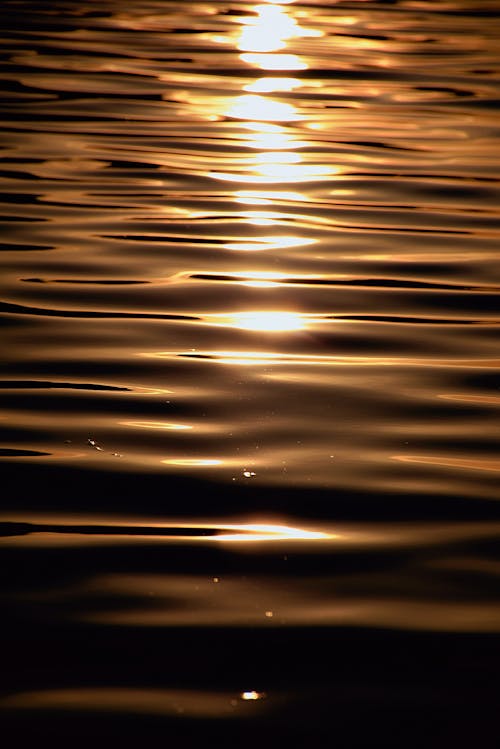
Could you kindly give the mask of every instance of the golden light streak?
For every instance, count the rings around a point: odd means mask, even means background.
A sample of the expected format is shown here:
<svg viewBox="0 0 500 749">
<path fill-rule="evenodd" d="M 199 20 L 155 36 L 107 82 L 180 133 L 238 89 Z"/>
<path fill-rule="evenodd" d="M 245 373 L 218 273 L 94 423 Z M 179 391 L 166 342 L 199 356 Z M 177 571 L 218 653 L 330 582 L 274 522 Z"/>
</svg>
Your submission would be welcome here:
<svg viewBox="0 0 500 749">
<path fill-rule="evenodd" d="M 240 123 L 240 127 L 243 128 L 263 133 L 284 133 L 284 127 L 273 123 L 268 123 L 260 121 L 247 121 L 249 122 Z"/>
<path fill-rule="evenodd" d="M 482 459 L 480 458 L 474 459 L 463 457 L 441 456 L 419 455 L 395 455 L 391 458 L 402 462 L 415 463 L 420 463 L 428 465 L 435 465 L 441 467 L 446 467 L 463 469 L 468 470 L 477 470 L 491 472 L 500 472 L 500 460 L 496 459 Z"/>
<path fill-rule="evenodd" d="M 124 537 L 141 542 L 144 537 L 136 532 L 142 527 L 146 530 L 148 539 L 168 541 L 172 539 L 194 541 L 204 543 L 268 541 L 301 541 L 328 540 L 344 538 L 344 534 L 339 534 L 328 531 L 320 531 L 290 526 L 281 523 L 251 522 L 228 523 L 224 521 L 200 522 L 181 521 L 167 522 L 148 521 L 143 518 L 125 519 L 119 523 L 119 533 L 117 533 L 116 518 L 81 516 L 66 517 L 45 515 L 37 516 L 30 515 L 28 519 L 22 516 L 22 522 L 33 523 L 33 532 L 22 535 L 22 540 L 42 540 L 40 536 L 57 535 L 63 537 L 72 536 L 74 544 L 77 536 L 79 541 L 95 542 L 91 535 L 84 532 L 87 527 L 98 525 L 103 528 L 109 527 L 110 534 L 99 534 L 99 543 L 105 540 L 109 542 L 113 541 L 122 542 Z M 9 514 L 6 519 L 11 522 L 21 522 L 17 515 L 14 521 Z M 199 531 L 209 531 L 206 535 L 192 532 Z M 52 529 L 57 525 L 57 533 Z M 185 534 L 178 532 L 185 529 Z M 131 528 L 135 534 L 130 535 Z"/>
<path fill-rule="evenodd" d="M 312 181 L 318 179 L 322 179 L 327 176 L 336 175 L 340 172 L 339 168 L 327 165 L 304 164 L 298 165 L 279 163 L 261 163 L 259 166 L 259 171 L 263 179 L 269 181 L 280 181 L 291 182 Z"/>
<path fill-rule="evenodd" d="M 255 280 L 253 281 L 245 281 L 240 284 L 248 287 L 259 288 L 275 288 L 280 287 L 278 283 L 271 281 L 263 281 Z"/>
<path fill-rule="evenodd" d="M 251 83 L 244 86 L 244 90 L 256 93 L 269 93 L 279 91 L 291 91 L 304 85 L 304 82 L 297 78 L 283 77 L 267 77 L 265 78 L 261 78 Z"/>
<path fill-rule="evenodd" d="M 256 311 L 254 312 L 248 312 L 236 313 L 226 319 L 229 325 L 243 330 L 269 332 L 283 332 L 295 330 L 302 330 L 305 326 L 305 321 L 301 315 L 293 312 L 275 311 Z"/>
<path fill-rule="evenodd" d="M 259 693 L 255 691 L 246 691 L 242 693 L 241 694 L 241 699 L 247 701 L 253 701 L 257 700 L 262 699 L 263 695 L 262 693 Z"/>
<path fill-rule="evenodd" d="M 178 424 L 174 423 L 160 422 L 134 421 L 124 421 L 119 423 L 120 425 L 138 428 L 157 430 L 190 430 L 194 428 L 189 425 Z"/>
<path fill-rule="evenodd" d="M 317 240 L 309 238 L 293 236 L 271 236 L 267 237 L 256 238 L 251 241 L 230 242 L 224 245 L 225 249 L 233 251 L 240 251 L 249 252 L 288 248 L 300 246 L 304 246 L 315 243 Z"/>
<path fill-rule="evenodd" d="M 270 226 L 276 224 L 276 222 L 268 218 L 260 217 L 248 217 L 246 223 L 253 225 L 262 226 Z"/>
<path fill-rule="evenodd" d="M 240 38 L 237 47 L 240 51 L 267 52 L 271 52 L 279 50 L 285 47 L 286 43 L 281 36 L 279 29 L 256 27 L 258 28 L 246 27 L 241 32 Z"/>
<path fill-rule="evenodd" d="M 319 540 L 337 538 L 336 534 L 308 530 L 283 525 L 265 524 L 243 524 L 239 525 L 224 525 L 220 527 L 225 531 L 237 531 L 234 533 L 224 533 L 216 538 L 223 541 L 251 541 L 282 540 L 300 540 L 304 541 L 313 540 Z"/>
<path fill-rule="evenodd" d="M 244 273 L 237 273 L 231 274 L 235 282 L 242 285 L 259 288 L 275 288 L 280 286 L 280 281 L 285 277 L 279 274 L 268 272 L 249 271 Z"/>
<path fill-rule="evenodd" d="M 260 166 L 263 164 L 296 164 L 301 162 L 302 158 L 300 154 L 287 151 L 286 152 L 274 151 L 264 152 L 253 157 L 252 161 Z"/>
<path fill-rule="evenodd" d="M 272 362 L 274 364 L 279 355 L 262 352 L 229 352 L 218 351 L 211 354 L 212 361 L 219 364 L 245 366 L 263 365 L 265 366 Z"/>
<path fill-rule="evenodd" d="M 272 54 L 264 53 L 246 52 L 240 55 L 240 59 L 250 65 L 252 65 L 264 70 L 303 70 L 309 67 L 299 56 L 291 54 Z"/>
<path fill-rule="evenodd" d="M 280 184 L 284 182 L 308 182 L 322 180 L 327 177 L 340 173 L 338 169 L 334 167 L 315 165 L 298 166 L 276 164 L 278 165 L 265 165 L 259 170 L 260 174 L 250 174 L 215 172 L 210 172 L 209 176 L 217 180 L 241 183 L 244 182 L 251 184 Z"/>
<path fill-rule="evenodd" d="M 307 201 L 307 198 L 304 194 L 296 192 L 268 191 L 245 191 L 236 191 L 234 194 L 236 202 L 237 202 L 249 205 L 272 205 L 274 200 L 287 201 L 296 201 L 300 202 Z"/>
<path fill-rule="evenodd" d="M 226 719 L 239 712 L 246 712 L 247 708 L 242 701 L 264 698 L 264 694 L 255 692 L 257 697 L 243 697 L 244 694 L 250 695 L 254 692 L 244 692 L 237 695 L 232 692 L 199 691 L 184 689 L 170 689 L 92 686 L 94 687 L 76 687 L 56 689 L 51 688 L 35 691 L 15 692 L 0 698 L 0 709 L 15 710 L 36 710 L 79 711 L 94 714 L 100 711 L 131 715 L 163 716 L 201 719 Z"/>
<path fill-rule="evenodd" d="M 265 5 L 257 5 L 253 7 L 256 17 L 245 17 L 240 20 L 243 25 L 237 45 L 238 49 L 244 52 L 271 52 L 279 50 L 286 46 L 286 41 L 292 38 L 305 37 L 315 37 L 324 36 L 322 31 L 302 28 L 294 18 L 290 16 L 276 3 Z"/>
<path fill-rule="evenodd" d="M 277 221 L 283 218 L 283 214 L 277 212 L 259 211 L 245 211 L 238 214 L 248 223 L 254 225 L 260 225 L 264 226 L 275 225 Z"/>
<path fill-rule="evenodd" d="M 268 131 L 254 132 L 244 136 L 246 143 L 250 148 L 272 150 L 295 149 L 304 148 L 313 144 L 309 141 L 300 140 L 295 137 L 285 132 L 281 126 L 275 126 L 276 130 L 272 132 Z M 249 123 L 245 123 L 242 127 L 247 127 Z"/>
<path fill-rule="evenodd" d="M 207 360 L 214 364 L 231 365 L 245 365 L 252 366 L 261 365 L 266 366 L 270 364 L 274 367 L 279 365 L 290 366 L 318 367 L 323 366 L 330 367 L 333 363 L 337 366 L 366 366 L 371 367 L 390 364 L 400 367 L 400 360 L 396 359 L 391 361 L 375 359 L 367 357 L 334 356 L 322 355 L 283 354 L 263 351 L 241 351 L 207 350 L 198 352 Z M 179 355 L 178 351 L 160 351 L 156 352 L 147 352 L 136 354 L 142 357 L 147 358 L 176 360 Z M 212 318 L 210 323 L 223 325 L 228 323 Z M 184 356 L 189 356 L 190 352 L 185 352 Z"/>
<path fill-rule="evenodd" d="M 171 459 L 162 460 L 161 463 L 171 465 L 185 467 L 202 467 L 217 466 L 222 465 L 224 461 L 220 459 L 204 458 L 169 458 Z"/>
<path fill-rule="evenodd" d="M 251 120 L 280 121 L 296 121 L 302 119 L 298 114 L 294 106 L 290 104 L 279 102 L 253 94 L 238 96 L 233 100 L 228 108 L 224 111 L 224 115 L 238 119 Z"/>
<path fill-rule="evenodd" d="M 232 274 L 235 279 L 242 279 L 246 281 L 253 280 L 266 280 L 279 281 L 285 278 L 282 274 L 278 274 L 273 272 L 261 271 L 246 271 L 248 272 L 236 273 Z"/>
</svg>

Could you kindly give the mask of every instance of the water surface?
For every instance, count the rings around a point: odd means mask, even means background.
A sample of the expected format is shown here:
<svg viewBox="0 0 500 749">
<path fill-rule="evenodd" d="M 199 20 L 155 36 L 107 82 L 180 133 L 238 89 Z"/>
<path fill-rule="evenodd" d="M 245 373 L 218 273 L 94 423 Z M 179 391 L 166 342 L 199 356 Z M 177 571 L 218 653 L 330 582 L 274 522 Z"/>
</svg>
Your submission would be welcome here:
<svg viewBox="0 0 500 749">
<path fill-rule="evenodd" d="M 9 643 L 0 702 L 5 721 L 22 739 L 47 734 L 71 743 L 100 736 L 132 744 L 165 733 L 189 747 L 202 741 L 241 747 L 295 740 L 302 746 L 425 746 L 497 745 L 495 681 L 498 667 L 499 393 L 500 13 L 496 0 L 285 2 L 33 1 L 5 0 L 1 7 L 2 69 L 1 309 L 3 328 L 0 459 L 4 488 L 0 517 L 6 631 Z"/>
</svg>

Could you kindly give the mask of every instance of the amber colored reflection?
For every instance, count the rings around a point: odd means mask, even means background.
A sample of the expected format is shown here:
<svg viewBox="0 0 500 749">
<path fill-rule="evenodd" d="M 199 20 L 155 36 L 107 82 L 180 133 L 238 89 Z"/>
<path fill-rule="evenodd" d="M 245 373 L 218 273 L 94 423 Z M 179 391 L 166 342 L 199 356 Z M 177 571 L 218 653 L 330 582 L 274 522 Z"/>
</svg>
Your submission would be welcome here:
<svg viewBox="0 0 500 749">
<path fill-rule="evenodd" d="M 188 718 L 229 718 L 233 716 L 241 717 L 248 709 L 244 702 L 259 700 L 264 696 L 261 692 L 247 691 L 241 693 L 231 692 L 198 691 L 185 689 L 169 690 L 106 686 L 78 687 L 60 689 L 49 689 L 13 694 L 0 699 L 0 709 L 9 709 L 69 710 L 118 712 L 130 714 L 163 715 Z"/>
<path fill-rule="evenodd" d="M 269 226 L 274 225 L 277 223 L 276 219 L 282 218 L 282 214 L 262 211 L 246 211 L 239 214 L 242 218 L 246 219 L 246 223 L 261 226 Z"/>
<path fill-rule="evenodd" d="M 277 184 L 285 182 L 307 182 L 321 180 L 325 179 L 329 175 L 337 174 L 341 172 L 336 168 L 325 165 L 301 165 L 265 164 L 259 167 L 258 174 L 248 174 L 243 177 L 237 173 L 211 172 L 210 175 L 214 179 L 239 183 L 243 181 L 248 183 L 257 184 Z"/>
<path fill-rule="evenodd" d="M 268 76 L 244 85 L 244 90 L 251 92 L 228 100 L 222 113 L 226 117 L 242 120 L 242 126 L 257 131 L 248 141 L 251 147 L 265 150 L 249 160 L 244 172 L 211 172 L 210 176 L 219 180 L 254 183 L 268 183 L 305 182 L 323 179 L 330 175 L 339 173 L 339 169 L 329 165 L 308 163 L 303 155 L 297 153 L 297 149 L 307 146 L 308 142 L 300 142 L 277 123 L 291 123 L 304 120 L 305 116 L 290 102 L 259 95 L 278 91 L 289 92 L 302 85 L 300 78 L 285 76 Z M 252 14 L 238 19 L 242 26 L 236 47 L 243 52 L 239 57 L 249 65 L 265 70 L 302 70 L 308 67 L 307 63 L 296 55 L 277 51 L 285 47 L 287 41 L 294 38 L 323 36 L 323 32 L 302 27 L 293 16 L 278 3 L 255 5 L 251 10 Z"/>
<path fill-rule="evenodd" d="M 286 41 L 293 38 L 314 37 L 324 36 L 321 31 L 309 29 L 300 26 L 297 21 L 282 8 L 280 3 L 273 2 L 268 4 L 258 4 L 251 9 L 255 15 L 245 17 L 241 19 L 243 27 L 240 33 L 237 46 L 242 52 L 271 52 L 280 50 L 286 46 Z"/>
<path fill-rule="evenodd" d="M 280 286 L 279 282 L 283 277 L 278 274 L 270 272 L 249 272 L 251 273 L 239 274 L 234 274 L 235 278 L 241 278 L 240 284 L 250 287 L 259 288 L 275 288 Z"/>
<path fill-rule="evenodd" d="M 1 545 L 32 546 L 99 545 L 104 544 L 143 543 L 146 538 L 148 543 L 183 542 L 210 543 L 231 542 L 321 541 L 336 540 L 342 538 L 339 534 L 326 530 L 321 531 L 275 523 L 244 522 L 240 523 L 214 522 L 161 522 L 138 520 L 120 520 L 98 517 L 25 517 L 2 517 L 2 522 L 28 522 L 28 529 L 23 529 L 19 536 L 14 535 L 1 539 Z M 186 458 L 184 464 L 191 464 Z"/>
<path fill-rule="evenodd" d="M 273 191 L 258 191 L 242 190 L 234 193 L 234 200 L 237 202 L 249 205 L 272 205 L 273 201 L 279 200 L 286 201 L 300 201 L 308 199 L 303 194 L 295 192 Z"/>
<path fill-rule="evenodd" d="M 265 93 L 281 91 L 291 91 L 305 84 L 300 79 L 287 77 L 268 77 L 262 78 L 244 86 L 244 90 L 256 93 Z"/>
<path fill-rule="evenodd" d="M 286 131 L 285 127 L 276 122 L 291 122 L 302 119 L 293 105 L 256 95 L 244 95 L 231 100 L 223 114 L 232 118 L 246 120 L 241 126 L 251 131 L 245 138 L 248 146 L 260 150 L 257 154 L 251 156 L 243 163 L 244 171 L 226 172 L 210 171 L 211 178 L 229 181 L 255 183 L 270 183 L 305 182 L 324 179 L 329 176 L 340 174 L 341 169 L 333 165 L 309 163 L 306 156 L 296 150 L 309 146 L 308 141 L 303 141 Z"/>
<path fill-rule="evenodd" d="M 293 16 L 282 7 L 285 3 L 273 2 L 265 4 L 259 4 L 249 8 L 252 13 L 238 18 L 241 28 L 235 41 L 234 35 L 226 35 L 216 34 L 212 36 L 212 41 L 223 44 L 234 44 L 241 53 L 240 60 L 263 69 L 280 70 L 296 70 L 308 68 L 307 63 L 297 55 L 280 53 L 292 38 L 323 37 L 323 31 L 302 27 Z"/>
<path fill-rule="evenodd" d="M 306 320 L 304 316 L 297 313 L 286 311 L 247 311 L 226 315 L 215 315 L 205 318 L 205 319 L 213 324 L 245 330 L 261 332 L 281 332 L 302 330 L 306 325 Z"/>
<path fill-rule="evenodd" d="M 273 54 L 245 53 L 241 55 L 241 59 L 250 65 L 258 67 L 263 70 L 281 70 L 286 71 L 303 70 L 307 68 L 307 64 L 296 55 L 288 54 Z"/>
<path fill-rule="evenodd" d="M 226 116 L 240 119 L 273 121 L 295 121 L 301 119 L 293 105 L 276 101 L 253 94 L 238 96 L 223 113 Z"/>
<path fill-rule="evenodd" d="M 324 540 L 337 538 L 336 534 L 308 530 L 287 526 L 280 525 L 252 524 L 243 524 L 239 525 L 226 525 L 222 526 L 224 532 L 217 540 L 230 541 L 243 541 L 298 540 Z M 233 533 L 227 532 L 233 530 Z"/>
<path fill-rule="evenodd" d="M 310 163 L 309 157 L 298 151 L 312 144 L 298 138 L 296 131 L 290 129 L 290 124 L 306 119 L 290 101 L 272 98 L 266 95 L 273 92 L 289 92 L 303 85 L 299 77 L 269 75 L 244 85 L 243 90 L 249 93 L 229 98 L 215 97 L 210 99 L 214 111 L 210 114 L 216 119 L 221 115 L 238 120 L 240 129 L 249 131 L 244 136 L 245 145 L 258 151 L 236 162 L 234 170 L 209 172 L 211 177 L 218 180 L 263 184 L 282 184 L 320 180 L 339 173 L 339 168 L 323 163 Z M 292 38 L 321 37 L 322 32 L 302 27 L 295 18 L 292 10 L 280 7 L 288 3 L 269 2 L 253 6 L 248 14 L 237 19 L 241 28 L 236 44 L 241 60 L 252 66 L 265 70 L 303 70 L 309 66 L 303 59 L 291 53 L 282 51 Z M 210 324 L 263 333 L 284 333 L 302 330 L 306 327 L 306 317 L 290 310 L 249 310 L 226 315 L 205 316 L 204 321 Z M 230 240 L 222 246 L 227 250 L 241 252 L 252 252 L 304 246 L 318 241 L 311 238 L 293 235 L 271 235 Z M 235 201 L 251 205 L 267 205 L 271 199 L 303 202 L 307 199 L 302 193 L 281 190 L 274 192 L 239 190 L 234 193 Z M 277 226 L 286 216 L 276 211 L 242 211 L 238 216 L 241 222 L 254 226 Z M 242 275 L 241 283 L 256 288 L 272 288 L 278 286 L 276 276 L 254 273 L 250 270 Z M 183 459 L 171 458 L 162 462 L 175 466 L 216 466 L 222 464 L 217 458 L 206 457 L 198 459 Z M 253 354 L 243 356 L 241 363 L 256 363 L 262 359 Z M 225 43 L 232 40 L 227 37 L 215 37 L 215 41 Z M 164 356 L 160 351 L 152 356 Z"/>
<path fill-rule="evenodd" d="M 194 427 L 190 425 L 163 422 L 139 421 L 125 421 L 119 423 L 124 426 L 129 426 L 135 428 L 140 428 L 154 430 L 173 430 L 175 431 L 190 430 Z"/>
<path fill-rule="evenodd" d="M 396 455 L 392 458 L 401 462 L 416 463 L 444 467 L 448 467 L 469 470 L 476 470 L 488 472 L 500 472 L 500 459 L 489 459 L 464 457 L 421 455 Z"/>
<path fill-rule="evenodd" d="M 274 150 L 303 148 L 312 144 L 308 141 L 303 141 L 297 138 L 296 135 L 288 133 L 284 126 L 268 122 L 247 121 L 240 123 L 240 127 L 250 131 L 245 137 L 246 144 L 249 148 Z"/>
<path fill-rule="evenodd" d="M 296 627 L 340 626 L 355 627 L 386 627 L 415 630 L 470 632 L 498 632 L 500 627 L 500 606 L 495 602 L 475 598 L 460 600 L 439 596 L 442 580 L 436 579 L 436 590 L 422 590 L 407 576 L 400 577 L 391 570 L 384 572 L 377 568 L 360 589 L 358 576 L 339 572 L 326 576 L 256 574 L 248 577 L 229 573 L 216 578 L 202 572 L 198 575 L 166 574 L 114 574 L 100 575 L 89 581 L 82 593 L 81 616 L 83 620 L 113 625 L 138 626 Z M 86 595 L 94 596 L 96 592 L 107 602 L 108 610 L 103 607 L 97 612 L 89 612 Z M 247 548 L 238 549 L 235 545 L 234 551 L 247 552 Z M 135 598 L 137 602 L 135 609 L 129 603 Z M 315 540 L 307 549 L 314 548 Z"/>
<path fill-rule="evenodd" d="M 262 351 L 234 351 L 210 350 L 195 353 L 200 354 L 206 359 L 216 364 L 233 365 L 246 365 L 250 366 L 261 365 L 302 365 L 309 368 L 314 365 L 331 367 L 332 363 L 339 364 L 352 364 L 351 358 L 344 361 L 342 357 L 338 357 L 318 355 L 284 354 Z M 179 354 L 175 351 L 157 351 L 137 354 L 145 358 L 164 359 L 175 359 Z M 373 363 L 368 361 L 366 363 Z"/>
<path fill-rule="evenodd" d="M 293 236 L 287 236 L 272 235 L 265 237 L 253 238 L 246 241 L 230 242 L 223 245 L 226 250 L 249 252 L 303 246 L 314 243 L 318 240 L 308 239 L 303 237 Z"/>
<path fill-rule="evenodd" d="M 263 698 L 264 694 L 254 691 L 248 691 L 241 693 L 241 699 L 248 701 L 250 700 L 253 701 L 258 700 Z"/>
<path fill-rule="evenodd" d="M 216 458 L 171 458 L 161 461 L 164 464 L 182 467 L 204 467 L 219 466 L 223 464 L 223 460 Z"/>
</svg>

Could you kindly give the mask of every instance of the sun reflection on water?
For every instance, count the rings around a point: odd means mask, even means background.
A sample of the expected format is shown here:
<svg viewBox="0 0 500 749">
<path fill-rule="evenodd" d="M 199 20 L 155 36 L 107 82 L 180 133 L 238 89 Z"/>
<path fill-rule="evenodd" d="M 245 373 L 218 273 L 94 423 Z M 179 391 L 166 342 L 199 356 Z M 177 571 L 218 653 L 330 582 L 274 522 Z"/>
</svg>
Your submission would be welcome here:
<svg viewBox="0 0 500 749">
<path fill-rule="evenodd" d="M 212 104 L 220 109 L 214 116 L 222 116 L 242 121 L 239 126 L 254 132 L 246 138 L 248 146 L 259 151 L 256 156 L 239 162 L 237 170 L 225 171 L 214 170 L 208 173 L 212 179 L 253 184 L 277 184 L 316 181 L 340 173 L 340 169 L 325 163 L 313 163 L 311 156 L 298 153 L 297 149 L 312 146 L 309 142 L 298 139 L 296 132 L 290 132 L 290 123 L 301 123 L 307 118 L 292 102 L 281 99 L 270 98 L 267 94 L 274 92 L 288 93 L 305 84 L 299 77 L 279 76 L 264 76 L 241 86 L 248 93 L 237 96 L 214 99 Z M 307 14 L 280 7 L 289 3 L 269 2 L 251 7 L 247 15 L 239 17 L 235 21 L 241 26 L 236 42 L 234 35 L 214 38 L 215 42 L 232 43 L 241 51 L 240 59 L 252 67 L 264 70 L 303 70 L 309 67 L 307 62 L 296 54 L 280 52 L 293 38 L 322 37 L 323 31 L 302 27 L 296 19 Z"/>
<path fill-rule="evenodd" d="M 294 201 L 299 202 L 306 201 L 307 197 L 301 193 L 294 192 L 272 191 L 259 191 L 243 190 L 234 192 L 234 198 L 236 202 L 251 205 L 268 205 L 278 200 L 287 201 Z"/>
<path fill-rule="evenodd" d="M 268 77 L 262 78 L 244 86 L 244 90 L 254 93 L 267 93 L 279 91 L 291 91 L 304 85 L 300 79 L 288 77 Z"/>
<path fill-rule="evenodd" d="M 313 162 L 311 155 L 300 153 L 298 149 L 310 147 L 312 143 L 299 139 L 295 123 L 300 123 L 306 118 L 291 101 L 285 99 L 286 93 L 304 85 L 299 77 L 277 76 L 261 76 L 241 87 L 246 94 L 214 100 L 214 105 L 222 108 L 216 114 L 239 121 L 239 128 L 249 131 L 244 137 L 244 144 L 258 152 L 238 161 L 235 170 L 209 172 L 211 179 L 252 184 L 283 184 L 321 180 L 339 173 L 339 169 L 328 164 Z M 295 54 L 281 52 L 293 38 L 320 37 L 322 32 L 302 27 L 297 19 L 306 15 L 281 7 L 289 2 L 269 2 L 252 6 L 246 15 L 235 19 L 241 28 L 235 42 L 235 36 L 218 37 L 215 41 L 235 43 L 241 60 L 251 66 L 264 70 L 305 70 L 308 66 L 305 60 Z M 222 315 L 208 315 L 203 318 L 206 323 L 261 333 L 286 333 L 302 330 L 306 327 L 306 316 L 289 310 L 251 310 Z M 264 237 L 250 236 L 224 243 L 225 250 L 244 252 L 285 249 L 315 243 L 316 239 L 300 236 L 271 234 Z M 233 193 L 235 201 L 249 205 L 267 205 L 273 201 L 287 200 L 303 202 L 307 199 L 303 194 L 280 189 L 276 191 L 237 190 Z M 278 211 L 243 211 L 237 215 L 241 221 L 254 226 L 273 226 L 292 219 L 287 215 Z M 250 287 L 270 289 L 278 287 L 281 277 L 274 274 L 249 271 L 237 274 L 240 283 Z M 283 92 L 284 96 L 278 99 L 269 97 L 272 92 Z M 257 360 L 245 358 L 246 363 Z"/>
<path fill-rule="evenodd" d="M 302 246 L 314 243 L 318 240 L 295 236 L 287 236 L 269 235 L 271 236 L 249 239 L 246 241 L 230 242 L 224 245 L 224 249 L 235 251 L 250 252 Z"/>
<path fill-rule="evenodd" d="M 301 315 L 292 312 L 272 311 L 268 312 L 264 311 L 247 312 L 237 313 L 232 316 L 234 326 L 244 330 L 271 332 L 283 332 L 287 331 L 300 330 L 304 328 L 304 321 Z"/>
<path fill-rule="evenodd" d="M 124 426 L 153 430 L 164 430 L 181 431 L 194 429 L 191 425 L 154 421 L 124 421 L 119 423 Z"/>
<path fill-rule="evenodd" d="M 265 5 L 260 3 L 252 8 L 254 16 L 241 17 L 242 27 L 236 48 L 244 52 L 273 52 L 283 49 L 286 45 L 287 40 L 294 38 L 319 37 L 324 33 L 320 31 L 301 27 L 298 22 L 281 7 L 281 3 L 273 2 Z"/>
<path fill-rule="evenodd" d="M 224 461 L 220 459 L 210 458 L 171 458 L 160 461 L 164 464 L 182 467 L 210 467 L 223 465 Z"/>
<path fill-rule="evenodd" d="M 236 97 L 224 113 L 227 116 L 239 119 L 246 119 L 272 121 L 296 121 L 301 119 L 294 106 L 290 104 L 276 101 L 254 94 L 249 94 Z"/>
<path fill-rule="evenodd" d="M 309 66 L 299 56 L 291 54 L 273 54 L 248 52 L 244 53 L 240 56 L 242 61 L 259 68 L 263 70 L 305 70 Z"/>
<path fill-rule="evenodd" d="M 253 273 L 235 274 L 235 278 L 242 279 L 236 282 L 238 282 L 245 286 L 257 288 L 274 288 L 279 287 L 279 283 L 283 276 L 270 272 L 251 272 Z"/>
</svg>

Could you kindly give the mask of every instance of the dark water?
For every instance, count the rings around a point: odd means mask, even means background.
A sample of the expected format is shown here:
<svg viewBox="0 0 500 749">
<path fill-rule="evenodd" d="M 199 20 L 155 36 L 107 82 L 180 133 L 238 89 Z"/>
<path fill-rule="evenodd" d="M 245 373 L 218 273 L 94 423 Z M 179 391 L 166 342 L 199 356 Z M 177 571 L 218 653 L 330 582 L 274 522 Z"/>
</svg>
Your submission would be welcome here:
<svg viewBox="0 0 500 749">
<path fill-rule="evenodd" d="M 500 7 L 496 0 L 395 0 L 388 2 L 212 2 L 3 0 L 0 13 L 2 48 L 2 309 L 3 330 L 0 541 L 3 578 L 2 732 L 13 731 L 16 744 L 126 746 L 481 747 L 498 747 L 499 413 Z"/>
</svg>

